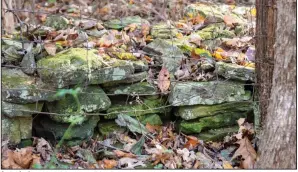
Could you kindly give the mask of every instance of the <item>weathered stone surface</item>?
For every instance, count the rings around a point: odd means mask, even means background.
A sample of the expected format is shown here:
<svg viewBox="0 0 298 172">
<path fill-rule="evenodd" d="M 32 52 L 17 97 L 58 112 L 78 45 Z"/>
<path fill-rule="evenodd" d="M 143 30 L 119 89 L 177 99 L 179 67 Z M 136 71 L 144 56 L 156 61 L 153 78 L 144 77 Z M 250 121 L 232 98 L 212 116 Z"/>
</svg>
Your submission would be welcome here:
<svg viewBox="0 0 298 172">
<path fill-rule="evenodd" d="M 94 49 L 90 50 L 79 48 L 71 48 L 71 49 L 61 52 L 52 57 L 48 57 L 40 60 L 37 62 L 38 72 L 42 80 L 46 83 L 48 83 L 60 88 L 67 86 L 86 82 L 86 79 L 91 84 L 99 84 L 112 81 L 122 80 L 126 78 L 134 72 L 134 68 L 132 63 L 128 61 L 122 60 L 112 59 L 108 62 L 111 67 L 105 67 L 99 59 L 98 55 L 96 54 L 97 50 Z"/>
<path fill-rule="evenodd" d="M 109 136 L 108 135 L 113 133 L 114 132 L 119 132 L 120 130 L 122 131 L 126 130 L 126 127 L 122 127 L 115 123 L 115 121 L 110 121 L 108 122 L 99 122 L 98 125 L 99 133 L 105 136 Z"/>
<path fill-rule="evenodd" d="M 23 56 L 21 54 L 17 49 L 15 46 L 3 45 L 2 46 L 2 51 L 3 55 L 1 59 L 3 63 L 7 63 L 10 64 L 14 63 L 16 64 L 20 63 L 20 60 L 21 62 Z"/>
<path fill-rule="evenodd" d="M 250 99 L 250 92 L 244 90 L 244 83 L 228 81 L 224 82 L 211 81 L 209 82 L 192 82 L 178 83 L 171 88 L 172 91 L 169 96 L 169 103 L 174 106 L 195 105 L 199 104 L 206 105 L 218 104 L 226 102 L 246 101 Z"/>
<path fill-rule="evenodd" d="M 31 50 L 27 52 L 24 56 L 21 62 L 20 66 L 22 67 L 22 71 L 27 74 L 30 75 L 34 74 L 36 70 L 36 64 L 33 52 L 30 52 L 33 50 Z"/>
<path fill-rule="evenodd" d="M 2 114 L 3 114 L 11 118 L 13 117 L 20 116 L 30 116 L 33 114 L 37 114 L 35 113 L 41 112 L 42 108 L 44 103 L 42 102 L 35 104 L 37 103 L 25 104 L 16 104 L 3 101 L 2 102 L 1 106 L 2 106 L 1 110 Z"/>
<path fill-rule="evenodd" d="M 235 127 L 231 127 L 216 129 L 214 129 L 203 132 L 198 135 L 198 138 L 202 139 L 200 140 L 209 141 L 221 141 L 223 140 L 225 136 L 230 135 L 234 133 L 238 133 L 237 132 L 239 128 L 238 126 L 233 126 Z"/>
<path fill-rule="evenodd" d="M 191 4 L 186 7 L 184 11 L 185 11 L 185 16 L 192 16 L 194 17 L 198 15 L 199 14 L 205 18 L 206 18 L 206 20 L 215 22 L 219 22 L 223 21 L 223 19 L 224 15 L 221 12 L 219 8 L 217 8 L 217 6 L 210 4 L 197 3 L 195 4 Z"/>
<path fill-rule="evenodd" d="M 235 64 L 229 63 L 220 62 L 216 62 L 216 70 L 218 75 L 222 76 L 227 79 L 231 79 L 245 81 L 254 81 L 255 77 L 255 69 L 250 67 L 246 67 Z"/>
<path fill-rule="evenodd" d="M 127 26 L 131 24 L 136 24 L 138 25 L 145 24 L 149 25 L 149 22 L 147 20 L 140 18 L 142 17 L 136 16 L 127 16 L 129 17 L 125 17 L 121 19 L 116 19 L 110 20 L 104 23 L 104 25 L 106 28 L 115 29 L 122 29 Z"/>
<path fill-rule="evenodd" d="M 156 38 L 165 39 L 169 39 L 174 38 L 176 37 L 178 33 L 178 29 L 171 25 L 172 24 L 166 23 L 158 23 L 160 24 L 153 25 L 151 31 L 151 36 L 156 39 Z"/>
<path fill-rule="evenodd" d="M 119 86 L 119 84 L 130 84 L 138 82 L 144 80 L 148 77 L 148 72 L 139 72 L 141 73 L 136 73 L 131 75 L 126 78 L 127 79 L 117 81 L 113 81 L 106 83 L 102 84 L 103 87 L 108 87 Z"/>
<path fill-rule="evenodd" d="M 184 106 L 178 107 L 178 111 L 175 115 L 179 116 L 183 119 L 185 120 L 189 120 L 203 117 L 219 115 L 236 114 L 246 113 L 247 112 L 252 110 L 253 109 L 252 104 L 252 102 L 246 102 L 242 101 L 244 102 L 232 102 L 214 105 L 202 105 Z"/>
<path fill-rule="evenodd" d="M 108 115 L 104 116 L 105 119 L 112 119 L 117 118 L 118 113 L 119 114 L 126 114 L 130 116 L 140 116 L 148 114 L 152 114 L 156 113 L 160 114 L 164 114 L 170 111 L 170 108 L 161 107 L 166 105 L 166 101 L 165 99 L 154 96 L 149 96 L 144 98 L 140 98 L 139 102 L 134 101 L 130 103 L 126 104 L 125 99 L 120 100 L 116 101 L 112 101 L 112 105 L 107 111 Z"/>
<path fill-rule="evenodd" d="M 148 71 L 149 68 L 147 63 L 143 61 L 139 60 L 135 61 L 131 61 L 134 67 L 135 71 L 135 72 L 139 72 Z"/>
<path fill-rule="evenodd" d="M 50 115 L 50 117 L 54 120 L 58 122 L 65 123 L 70 123 L 74 121 L 75 119 L 83 117 L 82 115 L 88 113 L 95 113 L 100 112 L 106 110 L 111 106 L 111 102 L 107 95 L 105 93 L 100 87 L 96 86 L 88 86 L 87 88 L 83 89 L 81 93 L 78 94 L 79 104 L 80 102 L 80 108 L 78 112 L 78 106 L 76 102 L 76 101 L 72 95 L 66 95 L 65 98 L 52 102 L 46 102 L 46 107 L 48 108 L 49 112 L 54 113 L 63 114 L 65 115 Z M 89 118 L 85 117 L 83 118 L 87 119 Z"/>
<path fill-rule="evenodd" d="M 200 133 L 209 129 L 216 129 L 224 127 L 232 126 L 237 124 L 237 120 L 240 118 L 246 118 L 247 114 L 245 113 L 234 113 L 236 114 L 231 114 L 219 115 L 197 119 L 190 121 L 185 121 L 183 120 L 180 124 L 180 128 L 182 133 L 183 132 L 187 134 L 194 133 Z"/>
<path fill-rule="evenodd" d="M 209 40 L 219 38 L 232 38 L 236 36 L 234 32 L 229 30 L 225 28 L 225 24 L 223 23 L 218 23 L 214 24 L 211 24 L 209 25 L 205 28 L 194 33 L 199 34 L 203 41 L 204 40 Z"/>
<path fill-rule="evenodd" d="M 60 16 L 52 16 L 54 15 L 47 17 L 47 18 L 45 22 L 45 26 L 51 27 L 57 30 L 60 30 L 67 29 L 69 23 L 68 19 L 64 18 L 66 17 Z"/>
<path fill-rule="evenodd" d="M 108 87 L 104 89 L 106 89 L 108 94 L 116 94 L 123 95 L 140 94 L 146 94 L 150 95 L 155 94 L 158 92 L 157 88 L 147 82 L 138 82 L 140 83 L 130 84 L 125 84 L 127 85 L 121 84 L 120 86 L 112 87 Z"/>
<path fill-rule="evenodd" d="M 170 73 L 174 74 L 175 72 L 178 68 L 182 59 L 184 56 L 182 50 L 181 50 L 175 45 L 173 45 L 166 41 L 161 39 L 155 39 L 154 41 L 149 44 L 145 47 L 144 47 L 143 51 L 147 52 L 147 53 L 155 55 L 155 54 L 157 55 L 153 57 L 155 58 L 162 64 L 167 68 Z"/>
<path fill-rule="evenodd" d="M 19 103 L 23 104 L 28 103 L 33 103 L 39 101 L 53 101 L 55 92 L 54 92 L 53 88 L 51 88 L 47 85 L 42 82 L 38 78 L 37 80 L 33 77 L 29 76 L 24 73 L 19 69 L 12 69 L 3 67 L 1 77 L 2 75 L 2 89 L 1 96 L 3 101 L 14 103 Z"/>
<path fill-rule="evenodd" d="M 66 144 L 71 145 L 74 143 L 77 144 L 81 143 L 86 140 L 90 139 L 93 134 L 95 126 L 96 127 L 99 120 L 99 116 L 92 116 L 88 118 L 88 120 L 79 125 L 74 125 L 71 130 L 67 133 L 66 132 L 70 124 L 63 123 L 59 123 L 53 120 L 46 116 L 38 116 L 34 121 L 34 125 L 33 125 L 36 137 L 42 137 L 56 143 L 65 135 L 65 140 Z"/>
<path fill-rule="evenodd" d="M 2 124 L 1 123 L 2 131 L 2 141 L 9 140 L 9 143 L 16 144 L 20 143 L 21 139 L 30 139 L 32 136 L 32 118 L 31 116 L 27 117 L 19 117 L 9 118 L 3 115 L 1 120 Z"/>
</svg>

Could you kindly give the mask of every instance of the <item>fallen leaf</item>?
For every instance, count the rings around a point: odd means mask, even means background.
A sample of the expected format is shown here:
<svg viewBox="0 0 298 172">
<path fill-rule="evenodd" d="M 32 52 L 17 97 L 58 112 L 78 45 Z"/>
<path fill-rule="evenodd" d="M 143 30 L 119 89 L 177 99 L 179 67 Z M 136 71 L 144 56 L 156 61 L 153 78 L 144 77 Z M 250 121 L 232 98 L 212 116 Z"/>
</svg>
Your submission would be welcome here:
<svg viewBox="0 0 298 172">
<path fill-rule="evenodd" d="M 162 91 L 160 92 L 164 93 L 169 89 L 170 85 L 170 76 L 169 72 L 166 67 L 162 67 L 161 71 L 159 72 L 158 79 L 158 88 Z"/>
<path fill-rule="evenodd" d="M 114 153 L 119 157 L 127 157 L 134 158 L 137 156 L 131 153 L 127 153 L 120 150 L 114 150 Z"/>
<path fill-rule="evenodd" d="M 196 160 L 194 165 L 193 168 L 194 169 L 198 169 L 200 166 L 200 161 Z"/>
<path fill-rule="evenodd" d="M 236 19 L 233 17 L 229 15 L 225 15 L 223 18 L 224 21 L 227 26 L 231 27 L 235 26 L 232 24 L 237 23 Z"/>
<path fill-rule="evenodd" d="M 133 169 L 138 166 L 146 167 L 146 166 L 143 162 L 143 160 L 135 159 L 137 158 L 131 158 L 126 157 L 119 159 L 118 163 L 119 162 L 118 166 L 120 167 L 124 165 L 128 165 L 122 169 Z"/>
<path fill-rule="evenodd" d="M 104 169 L 112 169 L 116 167 L 118 163 L 116 162 L 118 161 L 113 160 L 103 159 L 103 161 L 102 161 L 104 165 Z"/>
<path fill-rule="evenodd" d="M 56 50 L 57 48 L 55 42 L 50 42 L 52 43 L 46 43 L 45 42 L 44 47 L 48 54 L 54 56 L 56 54 Z"/>
<path fill-rule="evenodd" d="M 36 152 L 39 153 L 40 153 L 41 157 L 44 161 L 48 161 L 50 160 L 53 153 L 53 150 L 50 145 L 45 139 L 41 138 L 34 138 L 34 142 L 33 142 L 34 144 L 32 145 L 36 145 L 35 148 L 36 148 Z"/>
<path fill-rule="evenodd" d="M 162 128 L 160 127 L 162 126 L 156 126 L 152 125 L 149 123 L 146 124 L 146 128 L 150 133 L 154 133 Z"/>
<path fill-rule="evenodd" d="M 234 154 L 231 160 L 235 159 L 236 157 L 241 156 L 242 158 L 241 163 L 241 167 L 245 169 L 253 168 L 254 164 L 256 160 L 257 156 L 255 149 L 253 148 L 251 143 L 247 137 L 244 137 L 244 138 L 236 142 L 236 143 L 240 145 L 239 147 Z"/>
<path fill-rule="evenodd" d="M 223 168 L 226 169 L 233 169 L 232 165 L 227 161 L 223 161 Z"/>
<path fill-rule="evenodd" d="M 190 149 L 190 150 L 195 148 L 199 143 L 199 141 L 197 137 L 191 136 L 186 136 L 188 140 L 184 146 L 184 148 Z"/>
</svg>

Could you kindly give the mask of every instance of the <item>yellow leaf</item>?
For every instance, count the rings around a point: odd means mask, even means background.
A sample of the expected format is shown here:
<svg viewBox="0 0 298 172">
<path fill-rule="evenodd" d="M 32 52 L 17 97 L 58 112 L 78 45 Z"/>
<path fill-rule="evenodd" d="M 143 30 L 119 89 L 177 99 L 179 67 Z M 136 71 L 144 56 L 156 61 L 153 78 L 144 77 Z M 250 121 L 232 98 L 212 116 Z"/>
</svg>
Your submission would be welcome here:
<svg viewBox="0 0 298 172">
<path fill-rule="evenodd" d="M 177 35 L 176 33 L 176 37 L 179 39 L 182 39 L 183 38 L 183 34 L 179 33 Z"/>
<path fill-rule="evenodd" d="M 233 168 L 229 162 L 227 161 L 223 161 L 223 168 L 226 169 L 233 169 Z"/>
<path fill-rule="evenodd" d="M 253 10 L 252 8 L 250 12 L 251 14 L 251 15 L 255 17 L 257 12 L 255 7 L 254 9 L 253 7 Z"/>
</svg>

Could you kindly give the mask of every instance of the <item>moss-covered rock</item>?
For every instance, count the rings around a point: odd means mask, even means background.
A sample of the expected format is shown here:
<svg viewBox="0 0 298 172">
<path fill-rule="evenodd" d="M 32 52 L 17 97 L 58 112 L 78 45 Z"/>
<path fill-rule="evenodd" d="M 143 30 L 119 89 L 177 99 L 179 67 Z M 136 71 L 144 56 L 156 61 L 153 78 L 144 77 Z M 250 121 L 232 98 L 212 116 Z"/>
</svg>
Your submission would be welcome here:
<svg viewBox="0 0 298 172">
<path fill-rule="evenodd" d="M 105 93 L 100 87 L 96 86 L 88 86 L 87 88 L 83 89 L 81 93 L 78 94 L 79 104 L 80 102 L 80 108 L 78 112 L 78 106 L 76 101 L 72 95 L 66 95 L 64 98 L 57 101 L 51 102 L 46 102 L 46 106 L 50 112 L 55 113 L 62 114 L 64 115 L 50 115 L 52 119 L 58 122 L 65 123 L 70 123 L 74 121 L 75 119 L 79 118 L 83 118 L 87 119 L 87 117 L 82 115 L 89 113 L 95 113 L 107 110 L 111 105 L 111 101 Z"/>
<path fill-rule="evenodd" d="M 110 20 L 104 23 L 104 25 L 106 28 L 115 29 L 122 29 L 131 24 L 142 25 L 140 24 L 145 24 L 149 25 L 149 22 L 147 20 L 140 18 L 142 17 L 136 16 L 127 16 L 129 17 L 125 17 L 121 19 L 116 19 Z"/>
<path fill-rule="evenodd" d="M 170 111 L 170 108 L 165 108 L 166 100 L 162 98 L 160 98 L 153 96 L 148 96 L 150 97 L 141 98 L 139 102 L 134 101 L 134 102 L 127 104 L 126 103 L 124 99 L 119 101 L 115 102 L 112 101 L 112 105 L 107 111 L 108 115 L 104 116 L 105 119 L 112 119 L 117 118 L 118 113 L 119 114 L 125 114 L 131 116 L 140 116 L 148 114 L 153 114 L 155 113 L 164 114 Z"/>
<path fill-rule="evenodd" d="M 151 125 L 155 125 L 159 126 L 163 124 L 163 123 L 160 117 L 161 114 L 150 114 L 146 115 L 137 117 L 140 121 L 142 124 L 146 125 L 148 123 Z"/>
<path fill-rule="evenodd" d="M 176 114 L 178 116 L 185 120 L 189 120 L 203 117 L 219 115 L 233 114 L 236 113 L 245 113 L 252 110 L 252 103 L 248 101 L 246 102 L 242 101 L 244 102 L 232 102 L 214 105 L 200 105 L 186 106 L 182 106 L 178 107 L 178 110 Z"/>
<path fill-rule="evenodd" d="M 11 118 L 13 117 L 20 116 L 30 116 L 33 114 L 37 114 L 35 113 L 41 112 L 42 108 L 44 103 L 42 102 L 35 104 L 37 103 L 25 104 L 19 104 L 11 103 L 3 101 L 2 102 L 1 106 L 2 106 L 1 110 L 2 114 L 3 114 Z"/>
<path fill-rule="evenodd" d="M 230 135 L 234 133 L 238 133 L 237 132 L 239 128 L 238 126 L 233 126 L 235 127 L 231 127 L 216 129 L 214 129 L 203 132 L 198 135 L 198 138 L 205 141 L 221 141 L 223 140 L 225 136 Z"/>
<path fill-rule="evenodd" d="M 34 120 L 34 124 L 33 126 L 35 131 L 35 135 L 38 137 L 42 137 L 52 142 L 56 142 L 56 143 L 64 136 L 65 139 L 65 143 L 71 146 L 77 145 L 83 142 L 84 141 L 89 140 L 93 135 L 95 127 L 96 127 L 99 120 L 99 116 L 90 116 L 87 121 L 86 121 L 79 125 L 74 125 L 68 133 L 65 132 L 68 128 L 70 124 L 63 123 L 59 123 L 53 120 L 47 116 L 39 116 Z"/>
<path fill-rule="evenodd" d="M 64 18 L 66 17 L 60 16 L 55 16 L 54 15 L 47 17 L 47 18 L 45 22 L 45 26 L 51 27 L 57 30 L 62 30 L 67 29 L 69 23 L 68 19 Z"/>
<path fill-rule="evenodd" d="M 127 85 L 121 84 L 120 86 L 110 87 L 106 87 L 105 89 L 108 94 L 130 95 L 133 94 L 146 94 L 150 95 L 155 94 L 158 92 L 157 88 L 147 82 L 138 82 L 140 83 L 130 84 L 125 84 Z"/>
<path fill-rule="evenodd" d="M 2 100 L 7 102 L 24 104 L 28 103 L 32 103 L 40 101 L 53 101 L 54 99 L 54 93 L 55 95 L 54 89 L 40 81 L 41 80 L 34 77 L 29 76 L 24 73 L 19 69 L 12 69 L 4 67 L 2 68 L 1 79 L 2 87 L 1 94 Z"/>
<path fill-rule="evenodd" d="M 115 123 L 117 122 L 114 121 L 111 121 L 107 122 L 99 122 L 98 125 L 99 133 L 105 136 L 107 136 L 112 133 L 115 132 L 116 132 L 120 130 L 126 130 L 126 127 L 122 127 Z"/>
<path fill-rule="evenodd" d="M 139 72 L 141 73 L 136 73 L 131 75 L 126 78 L 127 79 L 117 81 L 113 81 L 106 83 L 105 83 L 101 85 L 105 88 L 106 87 L 112 87 L 119 86 L 119 84 L 130 84 L 134 83 L 147 79 L 148 75 L 148 72 Z"/>
<path fill-rule="evenodd" d="M 198 14 L 205 18 L 206 20 L 210 21 L 219 22 L 223 21 L 223 17 L 224 17 L 223 13 L 220 11 L 220 7 L 217 7 L 216 5 L 200 3 L 195 3 L 197 4 L 191 4 L 186 7 L 184 11 L 185 11 L 184 15 L 187 17 L 196 17 Z"/>
<path fill-rule="evenodd" d="M 215 24 L 211 24 L 209 25 L 205 28 L 194 33 L 199 34 L 203 41 L 204 40 L 209 40 L 219 38 L 232 38 L 236 36 L 234 32 L 229 30 L 225 25 L 224 23 L 217 23 Z"/>
<path fill-rule="evenodd" d="M 97 50 L 93 49 L 89 50 L 81 48 L 73 48 L 61 52 L 52 57 L 43 58 L 37 62 L 38 72 L 42 80 L 46 83 L 48 83 L 60 88 L 71 85 L 82 83 L 88 81 L 92 84 L 99 84 L 111 81 L 120 80 L 124 79 L 128 76 L 134 72 L 134 68 L 132 64 L 128 61 L 114 59 L 109 61 L 110 67 L 104 67 L 97 54 Z"/>
<path fill-rule="evenodd" d="M 245 118 L 247 115 L 247 113 L 233 113 L 235 114 L 216 115 L 217 116 L 206 117 L 189 121 L 182 121 L 179 126 L 181 131 L 182 132 L 187 134 L 194 133 L 200 133 L 209 129 L 217 129 L 219 128 L 233 126 L 237 124 L 237 120 L 240 118 Z"/>
<path fill-rule="evenodd" d="M 12 144 L 16 144 L 20 143 L 21 139 L 30 139 L 32 136 L 32 118 L 31 116 L 25 117 L 19 117 L 9 118 L 3 115 L 2 116 L 1 121 L 2 133 L 1 131 L 2 141 L 6 141 L 7 140 Z"/>
<path fill-rule="evenodd" d="M 178 29 L 176 28 L 170 24 L 166 23 L 161 23 L 153 25 L 150 33 L 153 38 L 167 39 L 176 38 L 178 33 Z"/>
<path fill-rule="evenodd" d="M 245 81 L 254 81 L 255 77 L 255 70 L 254 68 L 242 66 L 235 64 L 220 62 L 216 62 L 216 70 L 218 75 L 222 76 L 227 79 L 231 79 Z"/>
<path fill-rule="evenodd" d="M 196 105 L 200 104 L 204 105 L 221 104 L 219 103 L 230 102 L 245 101 L 250 99 L 251 95 L 250 91 L 244 91 L 244 83 L 240 82 L 228 81 L 222 83 L 215 81 L 211 81 L 209 82 L 188 82 L 173 84 L 171 90 L 172 90 L 169 96 L 169 103 L 173 105 L 173 106 Z"/>
<path fill-rule="evenodd" d="M 177 46 L 170 43 L 164 40 L 160 39 L 155 39 L 155 40 L 144 47 L 143 51 L 152 55 L 154 55 L 153 57 L 161 64 L 166 67 L 171 74 L 174 74 L 180 65 L 180 63 L 183 57 L 184 57 L 183 53 L 184 52 L 177 47 Z"/>
</svg>

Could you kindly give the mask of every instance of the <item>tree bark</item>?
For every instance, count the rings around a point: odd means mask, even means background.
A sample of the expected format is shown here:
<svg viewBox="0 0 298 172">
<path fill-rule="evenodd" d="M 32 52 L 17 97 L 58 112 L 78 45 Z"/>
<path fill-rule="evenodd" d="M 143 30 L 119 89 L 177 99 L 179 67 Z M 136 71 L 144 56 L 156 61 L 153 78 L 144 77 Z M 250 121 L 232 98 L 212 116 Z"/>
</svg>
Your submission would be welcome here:
<svg viewBox="0 0 298 172">
<path fill-rule="evenodd" d="M 276 18 L 277 16 L 275 33 L 276 37 L 274 47 L 274 68 L 272 78 L 272 85 L 269 104 L 266 114 L 266 118 L 264 120 L 263 130 L 260 139 L 259 152 L 260 154 L 259 159 L 256 165 L 257 168 L 277 168 L 281 169 L 292 168 L 292 169 L 296 168 L 296 136 L 297 138 L 296 129 L 296 76 L 297 78 L 296 69 L 296 22 L 296 0 L 276 0 Z M 261 100 L 263 99 L 262 94 L 266 93 L 261 91 L 259 96 Z M 261 63 L 260 71 L 264 70 Z M 269 51 L 268 48 L 266 54 Z"/>
</svg>

